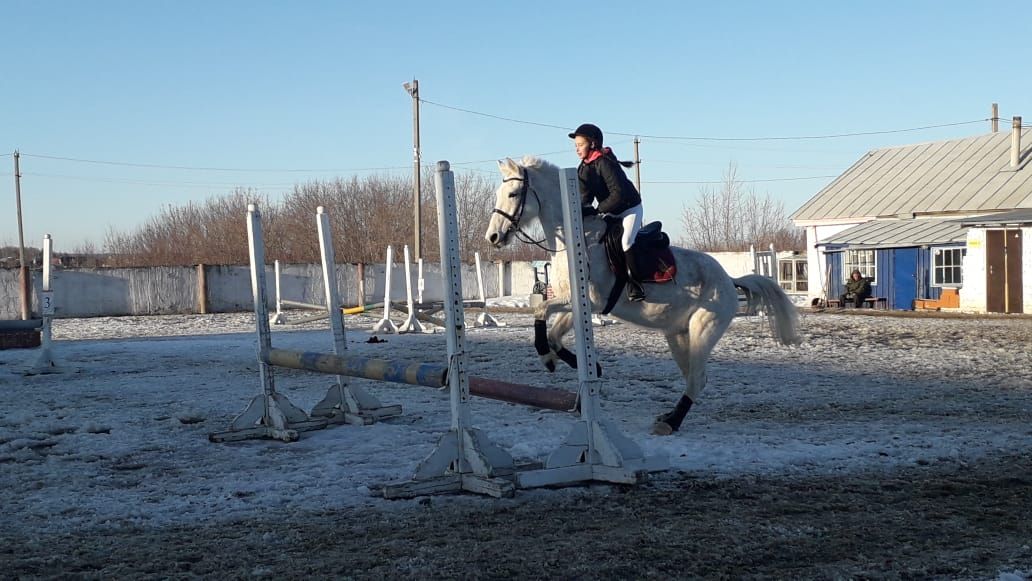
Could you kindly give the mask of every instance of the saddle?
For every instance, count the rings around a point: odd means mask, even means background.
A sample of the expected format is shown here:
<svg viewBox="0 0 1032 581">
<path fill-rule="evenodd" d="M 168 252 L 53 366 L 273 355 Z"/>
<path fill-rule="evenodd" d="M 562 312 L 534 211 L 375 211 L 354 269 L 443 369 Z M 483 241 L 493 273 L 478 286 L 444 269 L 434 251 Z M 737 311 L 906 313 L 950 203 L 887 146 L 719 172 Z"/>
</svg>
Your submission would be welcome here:
<svg viewBox="0 0 1032 581">
<path fill-rule="evenodd" d="M 643 279 L 640 283 L 663 283 L 671 281 L 676 274 L 676 263 L 672 252 L 668 235 L 662 231 L 662 222 L 654 221 L 642 227 L 637 234 L 634 244 L 635 250 L 632 254 L 636 260 L 636 272 L 642 273 Z M 616 281 L 602 314 L 608 314 L 617 302 L 628 279 L 626 258 L 621 241 L 623 228 L 621 219 L 606 217 L 607 227 L 601 241 L 606 250 L 608 261 Z"/>
</svg>

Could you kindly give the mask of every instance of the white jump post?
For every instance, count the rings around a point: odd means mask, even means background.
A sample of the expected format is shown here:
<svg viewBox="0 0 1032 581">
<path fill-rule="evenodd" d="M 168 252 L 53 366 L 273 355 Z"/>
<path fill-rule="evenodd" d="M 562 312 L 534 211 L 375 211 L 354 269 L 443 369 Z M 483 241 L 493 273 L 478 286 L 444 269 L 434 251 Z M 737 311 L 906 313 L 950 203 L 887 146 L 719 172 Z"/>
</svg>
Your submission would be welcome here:
<svg viewBox="0 0 1032 581">
<path fill-rule="evenodd" d="M 479 327 L 496 327 L 505 326 L 488 312 L 488 310 L 484 288 L 481 261 L 479 252 L 474 253 L 479 296 L 480 301 L 482 304 L 482 311 L 475 321 L 474 326 Z"/>
<path fill-rule="evenodd" d="M 425 288 L 425 284 L 423 266 L 423 260 L 421 257 L 417 259 L 417 270 L 418 274 L 417 279 L 417 302 L 421 304 L 423 303 L 423 293 Z"/>
<path fill-rule="evenodd" d="M 665 470 L 670 466 L 667 457 L 646 457 L 640 447 L 623 434 L 615 423 L 603 417 L 598 401 L 600 382 L 597 372 L 597 357 L 594 344 L 588 284 L 587 251 L 582 222 L 577 173 L 573 168 L 560 169 L 560 185 L 563 196 L 564 238 L 570 276 L 572 305 L 578 366 L 580 417 L 564 442 L 548 458 L 543 469 L 516 472 L 517 483 L 521 488 L 570 484 L 594 481 L 621 483 L 639 483 L 645 480 L 649 471 Z"/>
<path fill-rule="evenodd" d="M 41 350 L 38 358 L 31 370 L 31 374 L 38 374 L 57 373 L 62 371 L 54 360 L 52 342 L 52 322 L 56 307 L 52 285 L 52 237 L 47 233 L 43 240 L 43 257 L 42 288 L 40 306 L 40 312 L 42 320 L 41 335 Z"/>
<path fill-rule="evenodd" d="M 382 490 L 386 498 L 407 498 L 435 493 L 466 491 L 499 497 L 513 495 L 515 486 L 512 481 L 513 461 L 508 453 L 490 441 L 486 434 L 472 427 L 468 407 L 470 395 L 466 366 L 464 310 L 460 267 L 458 227 L 455 206 L 454 176 L 447 161 L 439 161 L 435 177 L 442 271 L 446 278 L 444 304 L 447 324 L 448 374 L 451 408 L 451 429 L 441 437 L 434 451 L 420 463 L 410 481 L 388 484 Z"/>
<path fill-rule="evenodd" d="M 358 425 L 370 424 L 385 418 L 401 415 L 402 409 L 400 405 L 385 406 L 376 398 L 357 385 L 347 385 L 344 376 L 338 375 L 335 384 L 330 387 L 325 397 L 312 409 L 311 417 L 325 417 L 330 423 L 346 423 Z M 329 218 L 323 207 L 319 206 L 317 210 L 317 221 L 327 314 L 329 318 L 333 339 L 335 353 L 339 356 L 346 355 L 346 339 L 341 310 L 337 280 L 337 272 Z"/>
<path fill-rule="evenodd" d="M 386 257 L 384 307 L 384 316 L 379 322 L 375 324 L 372 330 L 373 333 L 384 333 L 389 334 L 398 332 L 398 326 L 390 320 L 391 300 L 391 284 L 393 264 L 393 251 L 392 246 L 387 245 Z"/>
<path fill-rule="evenodd" d="M 281 266 L 279 260 L 275 260 L 274 263 L 275 288 L 276 298 L 276 312 L 272 320 L 272 323 L 278 325 L 286 323 L 286 316 L 283 310 L 281 286 Z"/>
<path fill-rule="evenodd" d="M 302 410 L 293 405 L 284 395 L 276 392 L 272 368 L 268 361 L 268 355 L 271 348 L 271 334 L 266 293 L 266 281 L 264 247 L 260 212 L 255 204 L 248 204 L 248 236 L 252 286 L 257 334 L 257 356 L 262 392 L 253 398 L 245 410 L 231 421 L 229 430 L 210 434 L 209 439 L 214 442 L 220 442 L 259 438 L 276 439 L 288 442 L 295 441 L 299 438 L 298 432 L 324 428 L 328 422 L 323 419 L 313 420 Z"/>
<path fill-rule="evenodd" d="M 398 333 L 414 333 L 433 332 L 428 329 L 425 329 L 417 318 L 416 307 L 414 302 L 411 275 L 411 265 L 410 254 L 408 245 L 403 246 L 406 288 L 408 311 L 407 318 L 398 329 Z"/>
</svg>

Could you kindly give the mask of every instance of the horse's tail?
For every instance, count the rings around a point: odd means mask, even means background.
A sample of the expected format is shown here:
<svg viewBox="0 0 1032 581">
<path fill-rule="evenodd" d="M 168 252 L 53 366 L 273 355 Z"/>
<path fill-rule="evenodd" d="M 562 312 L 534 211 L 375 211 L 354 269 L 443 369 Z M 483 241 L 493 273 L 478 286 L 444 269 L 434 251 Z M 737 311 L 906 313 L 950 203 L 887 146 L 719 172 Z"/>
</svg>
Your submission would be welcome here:
<svg viewBox="0 0 1032 581">
<path fill-rule="evenodd" d="M 798 329 L 798 310 L 777 282 L 769 278 L 754 273 L 733 279 L 735 286 L 745 291 L 750 306 L 759 305 L 766 315 L 773 335 L 778 342 L 785 345 L 792 345 L 800 343 L 801 339 Z"/>
</svg>

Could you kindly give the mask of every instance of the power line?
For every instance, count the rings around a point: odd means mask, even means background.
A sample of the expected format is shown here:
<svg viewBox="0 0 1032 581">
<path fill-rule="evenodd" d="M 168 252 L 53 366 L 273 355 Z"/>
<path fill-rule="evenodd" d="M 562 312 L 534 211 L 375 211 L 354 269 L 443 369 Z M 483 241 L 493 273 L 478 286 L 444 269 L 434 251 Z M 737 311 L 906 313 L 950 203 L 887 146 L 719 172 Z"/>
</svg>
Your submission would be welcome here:
<svg viewBox="0 0 1032 581">
<path fill-rule="evenodd" d="M 22 157 L 28 157 L 93 164 L 160 169 L 167 169 L 197 171 L 240 172 L 256 173 L 260 172 L 277 173 L 320 173 L 374 171 L 385 171 L 409 168 L 393 167 L 381 167 L 341 169 L 336 168 L 322 169 L 306 169 L 284 168 L 273 169 L 267 168 L 231 168 L 186 166 L 99 160 L 66 157 L 40 154 L 33 154 L 21 153 Z"/>
<path fill-rule="evenodd" d="M 734 182 L 745 183 L 760 183 L 775 182 L 800 181 L 822 179 L 827 179 L 839 177 L 838 175 L 825 175 L 821 176 L 813 176 L 797 177 L 781 178 L 761 179 L 745 180 L 735 179 Z M 658 184 L 680 184 L 695 185 L 722 184 L 727 183 L 727 180 L 709 181 L 680 181 L 676 180 L 666 181 L 643 181 L 643 183 Z"/>
<path fill-rule="evenodd" d="M 521 120 L 487 113 L 480 112 L 439 103 L 420 98 L 421 102 L 443 108 L 480 116 L 521 124 L 557 129 L 567 131 L 571 128 L 562 126 L 537 122 Z"/>
<path fill-rule="evenodd" d="M 606 131 L 611 135 L 667 140 L 702 141 L 767 141 L 827 139 L 900 133 L 920 131 L 938 128 L 952 127 L 977 123 L 983 123 L 991 119 L 983 117 L 982 119 L 901 129 L 869 131 L 821 135 L 780 136 L 746 137 L 679 136 L 675 135 L 654 135 L 642 133 L 632 133 L 612 131 Z M 479 116 L 521 124 L 557 129 L 568 130 L 568 127 L 545 123 L 524 120 L 481 112 L 421 99 L 425 103 L 443 108 Z"/>
<path fill-rule="evenodd" d="M 228 182 L 218 182 L 158 181 L 111 178 L 30 172 L 22 172 L 23 177 L 38 177 L 58 179 L 64 179 L 88 182 L 113 183 L 136 185 L 179 187 L 204 188 L 235 187 L 254 188 L 275 188 L 292 187 L 296 184 L 247 184 Z"/>
</svg>

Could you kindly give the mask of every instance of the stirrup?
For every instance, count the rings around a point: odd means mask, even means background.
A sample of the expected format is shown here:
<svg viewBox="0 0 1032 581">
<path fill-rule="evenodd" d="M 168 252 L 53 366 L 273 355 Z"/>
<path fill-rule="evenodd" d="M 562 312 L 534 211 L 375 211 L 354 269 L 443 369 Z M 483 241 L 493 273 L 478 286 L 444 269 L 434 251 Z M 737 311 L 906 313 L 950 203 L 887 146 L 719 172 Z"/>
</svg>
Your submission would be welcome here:
<svg viewBox="0 0 1032 581">
<path fill-rule="evenodd" d="M 646 296 L 643 288 L 639 285 L 632 282 L 628 284 L 627 299 L 632 302 L 640 302 L 645 300 Z"/>
</svg>

